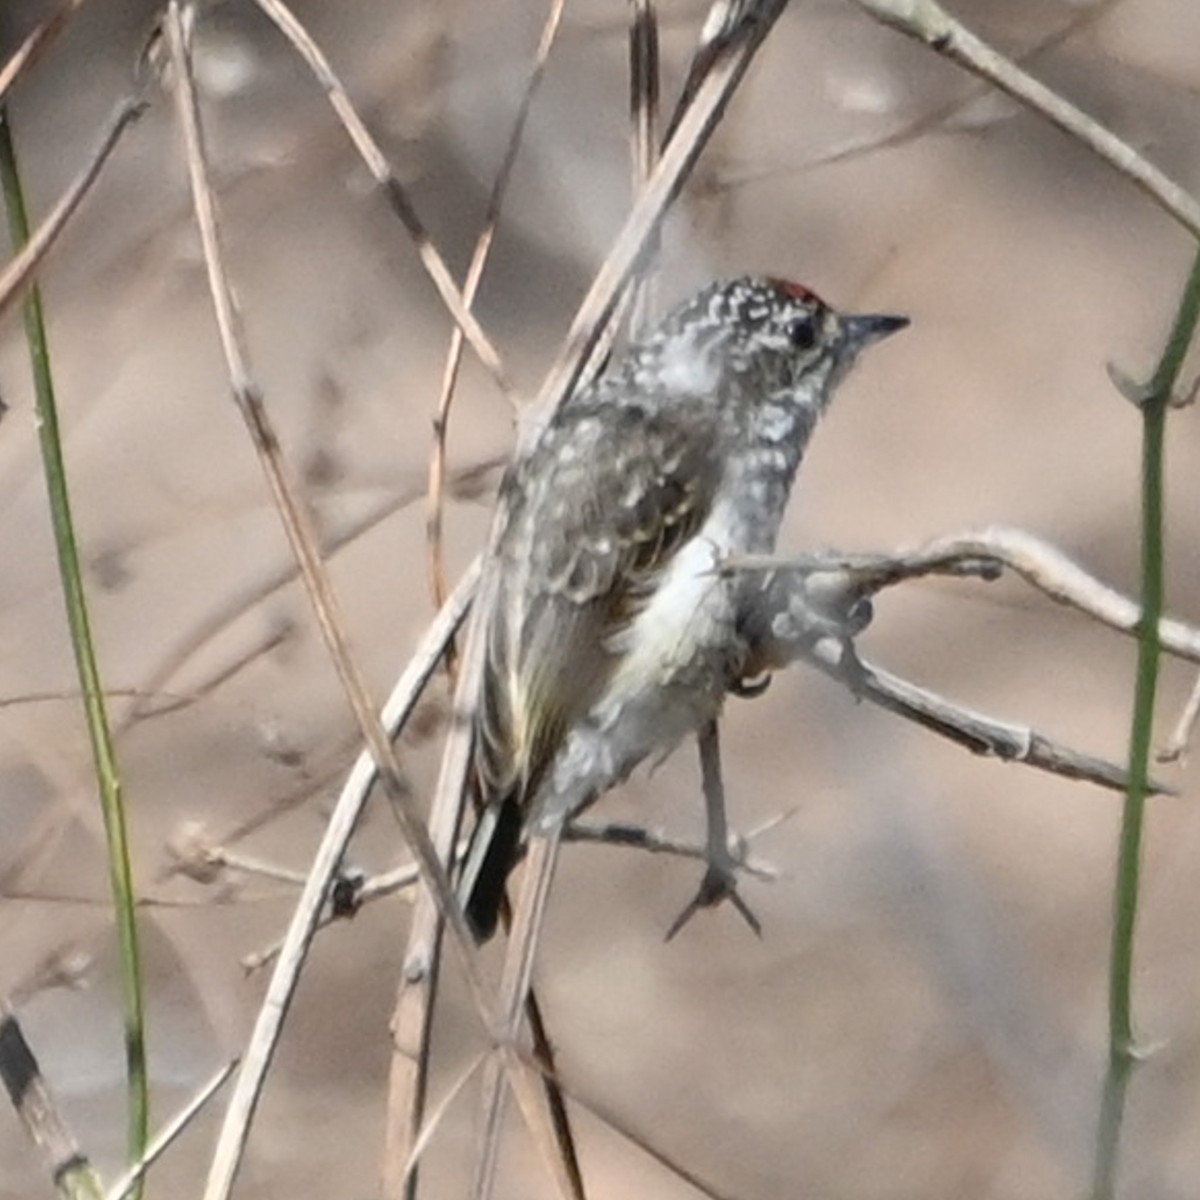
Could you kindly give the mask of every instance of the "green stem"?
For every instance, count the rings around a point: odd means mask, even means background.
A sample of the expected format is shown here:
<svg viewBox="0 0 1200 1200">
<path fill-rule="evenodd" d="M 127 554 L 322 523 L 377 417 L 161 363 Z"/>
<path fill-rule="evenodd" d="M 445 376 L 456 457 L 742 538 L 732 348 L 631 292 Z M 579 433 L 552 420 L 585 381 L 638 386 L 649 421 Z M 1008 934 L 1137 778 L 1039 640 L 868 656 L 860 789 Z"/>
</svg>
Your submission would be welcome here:
<svg viewBox="0 0 1200 1200">
<path fill-rule="evenodd" d="M 1143 422 L 1141 523 L 1142 611 L 1138 632 L 1137 671 L 1129 757 L 1129 785 L 1123 810 L 1117 862 L 1109 978 L 1109 1056 L 1101 1106 L 1093 1180 L 1093 1200 L 1112 1200 L 1115 1194 L 1120 1141 L 1129 1081 L 1137 1059 L 1132 1010 L 1132 983 L 1145 803 L 1148 787 L 1160 653 L 1158 629 L 1164 606 L 1163 484 L 1166 418 L 1179 375 L 1200 314 L 1200 253 L 1196 254 L 1163 355 L 1140 399 Z"/>
<path fill-rule="evenodd" d="M 148 1132 L 148 1086 L 145 1060 L 143 995 L 131 863 L 118 767 L 106 712 L 103 686 L 95 655 L 74 529 L 59 429 L 49 350 L 39 291 L 32 285 L 23 304 L 25 333 L 31 360 L 40 444 L 63 595 L 90 740 L 107 841 L 107 851 L 120 954 L 129 1109 L 128 1152 L 132 1162 L 144 1156 Z M 0 177 L 12 243 L 18 249 L 29 240 L 29 223 L 7 111 L 0 107 Z"/>
</svg>

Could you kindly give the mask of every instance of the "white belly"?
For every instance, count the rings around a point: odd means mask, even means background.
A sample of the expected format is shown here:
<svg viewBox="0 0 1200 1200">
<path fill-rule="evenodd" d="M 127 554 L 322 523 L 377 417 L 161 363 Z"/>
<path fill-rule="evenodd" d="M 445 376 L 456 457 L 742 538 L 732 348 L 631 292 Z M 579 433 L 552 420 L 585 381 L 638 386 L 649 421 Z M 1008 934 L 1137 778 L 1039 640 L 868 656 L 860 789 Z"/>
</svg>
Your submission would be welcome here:
<svg viewBox="0 0 1200 1200">
<path fill-rule="evenodd" d="M 731 590 L 716 570 L 722 558 L 739 549 L 738 531 L 725 508 L 716 510 L 696 535 L 678 551 L 646 605 L 633 622 L 613 642 L 611 648 L 622 660 L 607 691 L 609 698 L 626 698 L 632 693 L 691 681 L 705 690 L 702 680 L 687 678 L 697 673 L 703 675 L 714 646 L 728 642 L 734 617 Z"/>
<path fill-rule="evenodd" d="M 614 639 L 610 649 L 621 658 L 612 679 L 586 717 L 569 733 L 537 805 L 536 824 L 545 826 L 578 809 L 625 778 L 643 759 L 665 757 L 681 739 L 718 715 L 737 651 L 733 594 L 729 585 L 715 570 L 721 558 L 738 547 L 734 529 L 715 514 L 697 535 L 679 550 L 652 597 L 630 626 Z"/>
</svg>

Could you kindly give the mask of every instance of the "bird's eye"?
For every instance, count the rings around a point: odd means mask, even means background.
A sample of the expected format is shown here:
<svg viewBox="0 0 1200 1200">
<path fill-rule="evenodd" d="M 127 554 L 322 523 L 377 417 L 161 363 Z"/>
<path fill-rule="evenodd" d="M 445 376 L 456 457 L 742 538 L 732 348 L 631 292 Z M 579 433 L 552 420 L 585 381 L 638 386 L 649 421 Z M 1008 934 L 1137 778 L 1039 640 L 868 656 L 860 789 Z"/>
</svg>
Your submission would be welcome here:
<svg viewBox="0 0 1200 1200">
<path fill-rule="evenodd" d="M 794 320 L 789 328 L 789 336 L 792 343 L 795 348 L 802 351 L 810 350 L 815 344 L 817 339 L 817 330 L 815 320 L 810 314 Z"/>
</svg>

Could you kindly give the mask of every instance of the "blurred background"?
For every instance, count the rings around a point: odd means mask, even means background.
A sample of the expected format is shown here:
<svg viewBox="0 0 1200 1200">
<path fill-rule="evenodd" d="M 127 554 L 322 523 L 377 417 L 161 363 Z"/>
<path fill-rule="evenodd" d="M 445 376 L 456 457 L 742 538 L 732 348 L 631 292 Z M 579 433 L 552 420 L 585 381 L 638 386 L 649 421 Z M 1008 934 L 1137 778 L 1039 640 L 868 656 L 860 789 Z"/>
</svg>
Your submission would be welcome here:
<svg viewBox="0 0 1200 1200">
<path fill-rule="evenodd" d="M 753 843 L 783 877 L 742 887 L 765 927 L 759 942 L 728 907 L 702 914 L 669 946 L 662 935 L 699 880 L 696 864 L 603 847 L 567 848 L 536 976 L 569 1085 L 729 1196 L 1039 1200 L 1087 1193 L 1106 1046 L 1107 960 L 1119 796 L 969 755 L 796 668 L 754 702 L 731 701 L 723 734 L 731 818 L 743 832 L 790 813 Z M 1123 590 L 1137 584 L 1139 416 L 1107 381 L 1106 363 L 1143 378 L 1157 358 L 1193 251 L 1186 235 L 1128 183 L 1051 128 L 840 0 L 796 0 L 764 47 L 668 225 L 657 294 L 665 306 L 713 277 L 764 270 L 805 281 L 842 308 L 908 313 L 913 327 L 865 360 L 818 435 L 803 469 L 781 546 L 881 551 L 992 522 L 1035 531 Z M 281 935 L 296 893 L 288 884 L 228 871 L 209 884 L 179 875 L 171 851 L 196 827 L 229 850 L 303 872 L 358 741 L 312 621 L 221 366 L 171 107 L 161 95 L 119 148 L 43 275 L 73 495 L 132 822 L 149 976 L 149 1044 L 157 1124 L 242 1045 L 267 979 L 240 964 Z M 251 2 L 208 5 L 197 30 L 197 64 L 228 250 L 259 382 L 318 519 L 361 663 L 381 700 L 431 618 L 423 509 L 432 417 L 451 327 L 412 250 L 305 68 Z M 120 1163 L 124 1134 L 123 1054 L 102 832 L 57 580 L 18 313 L 0 326 L 0 994 L 11 994 L 66 1115 L 103 1169 Z M 294 4 L 341 74 L 456 272 L 465 269 L 532 61 L 546 6 L 526 0 L 361 0 L 353 5 Z M 626 4 L 572 0 L 533 109 L 477 310 L 524 395 L 531 396 L 630 203 Z M 410 909 L 401 897 L 371 907 L 318 939 L 255 1130 L 238 1196 L 373 1195 L 383 1142 L 390 1013 Z M 909 585 L 881 598 L 863 655 L 950 697 L 1114 760 L 1127 754 L 1134 644 L 1008 582 Z M 1187 767 L 1161 771 L 1182 793 L 1150 804 L 1136 978 L 1137 1028 L 1155 1052 L 1136 1071 L 1125 1129 L 1124 1194 L 1166 1200 L 1200 1196 L 1200 826 Z M 955 0 L 953 11 L 1195 191 L 1200 185 L 1200 9 L 1189 0 Z M 10 113 L 36 220 L 81 168 L 130 77 L 157 7 L 149 0 L 90 0 L 12 97 Z M 511 408 L 469 354 L 451 418 L 446 550 L 452 579 L 479 548 L 513 425 Z M 1200 436 L 1187 409 L 1171 415 L 1168 452 L 1169 608 L 1200 621 Z M 694 838 L 703 827 L 694 749 L 685 747 L 651 777 L 643 772 L 595 811 Z M 594 1195 L 670 1200 L 698 1194 L 581 1108 L 581 1155 Z M 469 1095 L 454 1106 L 428 1160 L 428 1195 L 461 1195 L 479 1115 Z M 673 102 L 708 6 L 699 0 L 660 1 L 665 99 Z M 198 1195 L 220 1105 L 155 1168 L 150 1194 Z M 439 680 L 400 747 L 420 794 L 431 793 L 449 701 Z M 484 1044 L 452 972 L 438 1026 L 438 1088 Z M 0 1117 L 0 1197 L 49 1194 L 43 1169 L 8 1111 Z M 376 802 L 354 840 L 354 861 L 373 872 L 406 858 L 394 819 Z M 515 1123 L 500 1194 L 521 1199 L 551 1194 L 527 1139 Z M 0 58 L 6 58 L 49 6 L 12 0 L 0 7 Z M 1160 694 L 1163 737 L 1189 689 L 1191 671 L 1168 663 Z"/>
</svg>

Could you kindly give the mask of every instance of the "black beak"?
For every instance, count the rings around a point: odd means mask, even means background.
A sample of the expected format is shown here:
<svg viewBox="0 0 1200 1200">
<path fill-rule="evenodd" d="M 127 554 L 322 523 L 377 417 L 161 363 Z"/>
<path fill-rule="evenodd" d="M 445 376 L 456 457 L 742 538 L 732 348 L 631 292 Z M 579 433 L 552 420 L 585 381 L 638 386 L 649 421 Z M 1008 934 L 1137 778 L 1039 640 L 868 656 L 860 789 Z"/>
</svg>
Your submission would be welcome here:
<svg viewBox="0 0 1200 1200">
<path fill-rule="evenodd" d="M 858 349 L 887 337 L 907 327 L 910 323 L 909 318 L 900 316 L 871 314 L 845 317 L 843 323 L 848 342 Z"/>
</svg>

